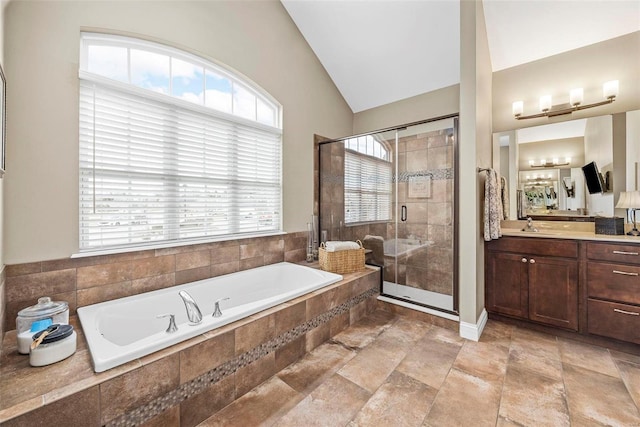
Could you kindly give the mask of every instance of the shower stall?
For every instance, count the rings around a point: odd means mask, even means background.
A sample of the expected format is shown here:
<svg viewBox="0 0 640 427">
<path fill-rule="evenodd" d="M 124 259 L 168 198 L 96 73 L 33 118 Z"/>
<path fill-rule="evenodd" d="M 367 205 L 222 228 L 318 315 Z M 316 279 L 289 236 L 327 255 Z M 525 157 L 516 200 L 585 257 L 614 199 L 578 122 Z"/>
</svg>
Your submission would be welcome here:
<svg viewBox="0 0 640 427">
<path fill-rule="evenodd" d="M 404 305 L 419 306 L 457 315 L 457 253 L 456 224 L 457 210 L 455 205 L 457 148 L 457 116 L 453 115 L 413 123 L 366 134 L 357 135 L 319 143 L 319 231 L 321 241 L 334 240 L 360 240 L 367 251 L 367 262 L 384 268 L 381 294 Z"/>
</svg>

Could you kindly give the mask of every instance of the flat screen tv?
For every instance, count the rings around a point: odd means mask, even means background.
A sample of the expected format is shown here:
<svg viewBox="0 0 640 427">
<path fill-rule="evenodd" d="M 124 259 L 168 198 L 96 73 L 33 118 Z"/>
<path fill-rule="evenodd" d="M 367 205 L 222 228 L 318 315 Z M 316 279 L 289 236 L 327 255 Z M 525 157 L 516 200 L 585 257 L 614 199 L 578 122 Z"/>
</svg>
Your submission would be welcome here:
<svg viewBox="0 0 640 427">
<path fill-rule="evenodd" d="M 587 187 L 590 194 L 600 193 L 604 192 L 604 182 L 602 177 L 594 160 L 586 165 L 582 167 Z"/>
</svg>

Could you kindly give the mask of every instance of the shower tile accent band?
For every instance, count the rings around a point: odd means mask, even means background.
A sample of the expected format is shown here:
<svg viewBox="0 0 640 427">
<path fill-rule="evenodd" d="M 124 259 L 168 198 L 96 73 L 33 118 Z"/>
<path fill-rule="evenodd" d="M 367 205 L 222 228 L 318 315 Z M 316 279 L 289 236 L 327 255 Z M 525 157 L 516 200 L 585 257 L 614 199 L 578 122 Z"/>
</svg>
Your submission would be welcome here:
<svg viewBox="0 0 640 427">
<path fill-rule="evenodd" d="M 115 427 L 136 426 L 160 414 L 166 410 L 205 390 L 212 385 L 233 374 L 239 369 L 248 365 L 296 340 L 308 332 L 328 322 L 332 319 L 347 312 L 353 307 L 378 294 L 378 290 L 373 288 L 348 300 L 330 310 L 315 317 L 249 350 L 184 384 L 170 392 L 136 409 L 117 418 L 105 425 Z"/>
</svg>

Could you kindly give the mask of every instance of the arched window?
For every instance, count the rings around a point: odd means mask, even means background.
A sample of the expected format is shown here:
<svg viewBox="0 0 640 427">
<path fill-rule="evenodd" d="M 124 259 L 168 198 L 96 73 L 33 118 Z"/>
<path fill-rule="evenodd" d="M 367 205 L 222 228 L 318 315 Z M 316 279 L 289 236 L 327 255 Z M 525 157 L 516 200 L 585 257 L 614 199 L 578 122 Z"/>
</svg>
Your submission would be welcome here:
<svg viewBox="0 0 640 427">
<path fill-rule="evenodd" d="M 95 33 L 82 33 L 80 67 L 80 251 L 90 251 L 172 244 L 202 240 L 218 240 L 245 235 L 268 234 L 281 231 L 281 153 L 282 147 L 281 106 L 254 84 L 222 67 L 184 51 L 138 39 Z"/>
<path fill-rule="evenodd" d="M 370 135 L 358 137 L 344 140 L 345 148 L 345 224 L 351 224 L 381 221 L 389 221 L 391 217 L 392 179 L 391 155 L 387 146 Z"/>
</svg>

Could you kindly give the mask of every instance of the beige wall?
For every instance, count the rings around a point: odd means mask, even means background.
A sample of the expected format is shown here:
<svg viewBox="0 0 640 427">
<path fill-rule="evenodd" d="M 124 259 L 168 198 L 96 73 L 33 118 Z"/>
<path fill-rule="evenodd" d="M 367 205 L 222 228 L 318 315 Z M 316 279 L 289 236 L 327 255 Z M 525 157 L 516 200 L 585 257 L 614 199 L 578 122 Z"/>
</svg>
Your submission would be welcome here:
<svg viewBox="0 0 640 427">
<path fill-rule="evenodd" d="M 5 300 L 4 266 L 3 234 L 3 215 L 4 217 L 3 208 L 4 179 L 0 179 L 0 340 L 2 339 L 4 330 L 4 314 L 6 305 Z M 7 1 L 8 0 L 0 0 L 0 64 L 4 71 L 4 55 L 3 51 L 4 41 L 4 11 Z"/>
<path fill-rule="evenodd" d="M 459 246 L 459 309 L 461 321 L 475 326 L 484 308 L 484 258 L 481 222 L 484 176 L 476 172 L 477 167 L 490 167 L 492 162 L 491 109 L 491 67 L 482 3 L 465 0 L 461 2 L 461 57 L 460 110 L 459 179 L 458 202 L 460 217 L 458 232 Z"/>
<path fill-rule="evenodd" d="M 460 85 L 453 85 L 448 87 L 416 96 L 396 102 L 360 112 L 354 115 L 353 126 L 353 134 L 358 134 L 418 121 L 426 119 L 458 113 L 459 107 Z"/>
<path fill-rule="evenodd" d="M 185 47 L 204 57 L 219 61 L 246 75 L 277 99 L 284 107 L 284 231 L 303 231 L 313 208 L 313 162 L 312 157 L 313 133 L 334 137 L 351 133 L 353 114 L 281 4 L 275 1 L 178 1 L 105 2 L 65 1 L 10 2 L 6 9 L 6 74 L 10 78 L 8 136 L 8 172 L 5 185 L 5 260 L 8 264 L 67 257 L 77 251 L 78 229 L 78 77 L 79 33 L 82 29 L 98 28 L 140 35 L 180 47 Z"/>
<path fill-rule="evenodd" d="M 640 39 L 640 31 L 630 34 L 497 72 L 493 74 L 493 131 L 498 132 L 556 122 L 640 109 Z M 568 102 L 569 92 L 572 88 L 583 87 L 585 104 L 602 101 L 602 84 L 610 80 L 619 80 L 619 96 L 612 104 L 580 111 L 567 116 L 560 116 L 552 119 L 542 118 L 517 121 L 512 115 L 512 102 L 519 100 L 524 101 L 524 115 L 537 113 L 539 97 L 546 94 L 552 95 L 553 105 Z"/>
</svg>

